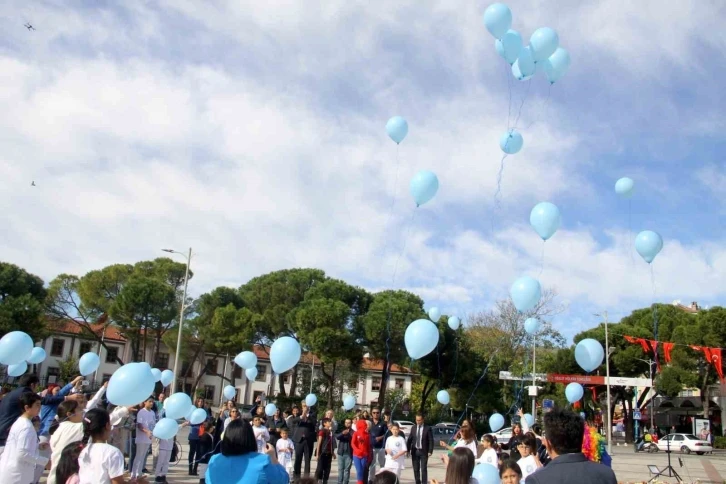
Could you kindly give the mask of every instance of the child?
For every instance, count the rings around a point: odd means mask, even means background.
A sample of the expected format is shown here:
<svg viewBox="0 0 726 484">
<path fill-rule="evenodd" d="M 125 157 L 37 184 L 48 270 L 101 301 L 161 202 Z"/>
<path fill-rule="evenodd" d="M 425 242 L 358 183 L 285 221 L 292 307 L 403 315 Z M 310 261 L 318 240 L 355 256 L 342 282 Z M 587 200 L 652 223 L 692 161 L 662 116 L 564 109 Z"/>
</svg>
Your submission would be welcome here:
<svg viewBox="0 0 726 484">
<path fill-rule="evenodd" d="M 505 460 L 499 470 L 499 475 L 501 480 L 501 484 L 520 484 L 522 476 L 522 472 L 520 468 L 517 463 L 510 460 Z"/>
<path fill-rule="evenodd" d="M 482 455 L 475 461 L 479 464 L 480 463 L 488 464 L 498 468 L 499 461 L 496 446 L 496 440 L 489 434 L 487 434 L 482 437 L 481 442 L 483 449 Z"/>
<path fill-rule="evenodd" d="M 155 404 L 154 396 L 151 396 L 144 401 L 143 408 L 138 411 L 136 421 L 136 435 L 135 439 L 136 445 L 136 452 L 131 471 L 131 480 L 142 476 L 145 467 L 149 449 L 151 445 L 152 432 L 156 422 L 156 417 L 153 411 Z"/>
<path fill-rule="evenodd" d="M 122 453 L 115 447 L 107 443 L 111 430 L 109 413 L 102 409 L 91 409 L 84 417 L 84 442 L 90 441 L 82 451 L 78 459 L 79 467 L 78 475 L 80 484 L 111 484 L 113 478 L 113 484 L 128 484 L 124 476 L 124 458 Z M 141 477 L 136 480 L 136 484 L 147 484 L 146 478 Z"/>
<path fill-rule="evenodd" d="M 56 464 L 56 468 L 52 470 L 48 477 L 48 483 L 53 477 L 53 481 L 62 484 L 76 484 L 80 483 L 78 474 L 79 470 L 79 464 L 78 460 L 81 453 L 85 446 L 82 442 L 76 441 L 65 446 L 60 452 L 60 456 Z"/>
<path fill-rule="evenodd" d="M 360 419 L 356 423 L 356 431 L 351 440 L 351 445 L 353 449 L 353 460 L 356 470 L 357 484 L 363 484 L 368 482 L 368 464 L 371 462 L 372 454 L 370 435 L 368 431 L 368 421 Z"/>
<path fill-rule="evenodd" d="M 288 439 L 288 429 L 283 427 L 280 431 L 280 438 L 276 444 L 276 448 L 278 456 L 278 463 L 286 468 L 292 482 L 293 472 L 293 465 L 294 445 L 291 440 Z"/>
<path fill-rule="evenodd" d="M 169 439 L 158 439 L 158 453 L 157 462 L 155 470 L 155 482 L 166 482 L 166 475 L 168 471 L 171 454 L 174 444 L 174 438 Z"/>
<path fill-rule="evenodd" d="M 2 472 L 3 482 L 22 483 L 33 483 L 36 464 L 45 467 L 49 459 L 39 455 L 38 437 L 32 422 L 33 418 L 37 417 L 41 409 L 41 397 L 31 392 L 24 392 L 19 396 L 18 405 L 24 411 L 13 424 L 9 431 L 4 450 L 0 459 L 0 468 Z"/>
<path fill-rule="evenodd" d="M 318 480 L 322 480 L 323 484 L 327 484 L 329 477 L 333 459 L 337 457 L 334 452 L 334 440 L 331 429 L 332 425 L 331 419 L 323 417 L 322 422 L 323 427 L 318 433 L 318 438 L 316 452 L 317 466 L 315 475 Z"/>
<path fill-rule="evenodd" d="M 61 421 L 57 427 L 51 426 L 50 430 L 51 434 L 50 442 L 51 452 L 51 466 L 47 481 L 48 484 L 65 484 L 65 481 L 56 481 L 56 470 L 63 452 L 68 445 L 72 443 L 81 441 L 83 437 L 83 408 L 77 401 L 69 400 L 61 403 L 57 409 L 57 416 Z"/>
<path fill-rule="evenodd" d="M 255 438 L 257 445 L 258 453 L 265 453 L 266 443 L 270 440 L 270 436 L 268 431 L 266 427 L 262 424 L 262 420 L 260 416 L 255 416 L 253 419 L 253 430 Z"/>
<path fill-rule="evenodd" d="M 384 468 L 393 471 L 400 479 L 401 471 L 403 470 L 405 462 L 405 457 L 407 450 L 405 439 L 399 435 L 400 431 L 398 424 L 394 423 L 389 427 L 392 435 L 386 439 L 385 446 L 385 464 Z"/>
<path fill-rule="evenodd" d="M 197 456 L 197 460 L 194 464 L 193 470 L 195 475 L 198 474 L 198 468 L 201 464 L 200 484 L 205 484 L 205 473 L 207 465 L 214 451 L 214 439 L 212 434 L 215 428 L 213 421 L 205 421 L 200 428 L 204 431 L 199 438 L 199 443 Z"/>
<path fill-rule="evenodd" d="M 541 465 L 538 459 L 536 451 L 536 439 L 532 433 L 528 433 L 523 436 L 518 445 L 518 450 L 522 457 L 517 462 L 520 468 L 522 475 L 522 480 L 526 482 L 527 476 L 535 472 Z"/>
</svg>

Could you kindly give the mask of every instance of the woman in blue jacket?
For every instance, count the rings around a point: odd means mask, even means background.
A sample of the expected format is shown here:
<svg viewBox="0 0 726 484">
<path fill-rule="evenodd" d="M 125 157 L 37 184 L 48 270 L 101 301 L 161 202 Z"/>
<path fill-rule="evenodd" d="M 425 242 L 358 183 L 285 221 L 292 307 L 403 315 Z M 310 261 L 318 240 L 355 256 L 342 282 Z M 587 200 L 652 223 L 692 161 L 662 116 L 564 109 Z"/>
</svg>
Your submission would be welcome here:
<svg viewBox="0 0 726 484">
<path fill-rule="evenodd" d="M 257 452 L 257 445 L 251 425 L 247 420 L 234 420 L 228 425 L 221 443 L 221 453 L 214 455 L 210 460 L 205 475 L 205 484 L 289 484 L 289 476 L 284 467 L 277 462 L 275 449 L 267 443 L 266 453 L 262 454 Z"/>
</svg>

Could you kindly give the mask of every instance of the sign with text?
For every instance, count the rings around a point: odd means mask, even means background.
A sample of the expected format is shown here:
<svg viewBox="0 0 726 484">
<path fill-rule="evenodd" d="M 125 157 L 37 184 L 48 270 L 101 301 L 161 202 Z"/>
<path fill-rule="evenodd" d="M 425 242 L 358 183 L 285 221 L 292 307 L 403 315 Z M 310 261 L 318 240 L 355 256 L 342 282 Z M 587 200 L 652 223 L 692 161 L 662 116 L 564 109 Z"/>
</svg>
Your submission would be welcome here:
<svg viewBox="0 0 726 484">
<path fill-rule="evenodd" d="M 514 373 L 507 371 L 499 371 L 499 379 L 503 380 L 520 381 L 532 381 L 532 374 L 515 375 Z M 535 375 L 536 381 L 548 381 L 548 375 L 544 373 L 536 373 Z"/>
<path fill-rule="evenodd" d="M 589 385 L 606 385 L 606 377 L 594 375 L 575 375 L 553 374 L 547 374 L 547 381 L 550 382 L 567 384 L 574 382 Z M 652 387 L 652 381 L 647 378 L 609 377 L 609 383 L 610 385 L 638 387 Z"/>
</svg>

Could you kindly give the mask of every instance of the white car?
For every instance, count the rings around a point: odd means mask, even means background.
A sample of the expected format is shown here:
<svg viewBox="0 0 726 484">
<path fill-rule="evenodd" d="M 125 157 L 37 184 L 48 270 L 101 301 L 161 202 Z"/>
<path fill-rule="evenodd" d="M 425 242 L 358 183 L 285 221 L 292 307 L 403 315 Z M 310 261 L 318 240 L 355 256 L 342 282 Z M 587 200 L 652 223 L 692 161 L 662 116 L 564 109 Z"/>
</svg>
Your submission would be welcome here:
<svg viewBox="0 0 726 484">
<path fill-rule="evenodd" d="M 399 427 L 401 431 L 403 431 L 406 436 L 410 435 L 410 431 L 415 425 L 413 422 L 409 421 L 398 420 L 394 420 L 394 424 L 395 422 Z"/>
<path fill-rule="evenodd" d="M 714 451 L 710 443 L 699 439 L 695 436 L 691 434 L 686 434 L 678 433 L 676 434 L 671 434 L 659 440 L 657 444 L 658 450 L 669 451 L 679 451 L 688 454 L 695 452 L 700 455 Z"/>
<path fill-rule="evenodd" d="M 511 438 L 513 434 L 512 427 L 508 427 L 499 430 L 499 431 L 490 433 L 497 439 L 498 444 L 507 444 Z"/>
</svg>

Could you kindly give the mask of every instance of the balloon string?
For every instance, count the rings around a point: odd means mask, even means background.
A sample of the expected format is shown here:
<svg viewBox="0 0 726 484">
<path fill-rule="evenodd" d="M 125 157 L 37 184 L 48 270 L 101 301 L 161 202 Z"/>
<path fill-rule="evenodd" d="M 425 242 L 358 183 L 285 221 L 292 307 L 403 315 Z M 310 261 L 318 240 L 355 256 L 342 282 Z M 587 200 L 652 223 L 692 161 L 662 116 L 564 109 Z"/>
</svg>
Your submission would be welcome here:
<svg viewBox="0 0 726 484">
<path fill-rule="evenodd" d="M 505 78 L 507 82 L 508 90 L 508 95 L 509 99 L 508 104 L 507 132 L 510 128 L 511 115 L 512 101 L 512 79 L 511 70 L 508 66 L 508 63 L 505 63 Z"/>
<path fill-rule="evenodd" d="M 504 168 L 504 160 L 508 155 L 506 152 L 502 157 L 500 161 L 500 166 L 499 171 L 497 177 L 497 187 L 494 198 L 495 200 L 495 206 L 497 209 L 501 208 L 501 187 Z M 508 140 L 505 144 L 505 149 L 509 141 L 509 137 Z"/>
<path fill-rule="evenodd" d="M 545 117 L 546 110 L 548 106 L 551 95 L 552 84 L 550 84 L 548 88 L 547 96 L 541 105 L 541 109 L 538 110 L 538 113 L 534 120 L 524 129 L 528 130 L 536 123 L 542 118 Z"/>
<path fill-rule="evenodd" d="M 469 404 L 473 398 L 478 388 L 483 380 L 487 374 L 490 366 L 494 358 L 497 354 L 499 350 L 498 347 L 490 357 L 488 362 L 466 402 L 464 411 L 456 422 L 457 427 L 466 415 Z"/>
<path fill-rule="evenodd" d="M 523 365 L 521 374 L 520 375 L 521 380 L 520 380 L 515 388 L 517 388 L 516 392 L 516 396 L 513 404 L 507 414 L 511 414 L 515 413 L 518 408 L 521 408 L 522 394 L 524 390 L 525 379 L 524 378 L 525 372 L 527 371 L 529 362 L 529 352 L 525 346 L 525 352 Z M 517 344 L 517 346 L 521 345 L 526 339 L 526 332 L 521 338 Z"/>
<path fill-rule="evenodd" d="M 541 259 L 540 270 L 538 276 L 539 277 L 542 275 L 544 266 L 545 248 L 545 242 L 547 242 L 543 240 L 542 248 L 541 253 Z"/>
<path fill-rule="evenodd" d="M 628 251 L 631 262 L 631 267 L 635 268 L 635 262 L 633 254 L 632 227 L 632 200 L 628 199 Z"/>
<path fill-rule="evenodd" d="M 399 263 L 405 252 L 407 244 L 409 232 L 413 224 L 418 207 L 416 207 L 413 211 L 406 228 L 402 249 L 396 261 L 394 266 L 394 270 L 392 278 L 391 287 L 395 286 L 395 284 Z"/>
<path fill-rule="evenodd" d="M 651 282 L 653 291 L 653 314 L 654 336 L 654 340 L 658 342 L 658 333 L 657 329 L 658 324 L 657 313 L 656 290 L 656 284 L 653 265 L 651 262 L 650 267 Z"/>
<path fill-rule="evenodd" d="M 455 369 L 454 374 L 451 385 L 453 387 L 454 383 L 455 383 L 458 371 L 458 367 L 459 347 L 459 337 L 457 334 L 456 339 L 456 343 L 455 364 Z"/>
<path fill-rule="evenodd" d="M 531 84 L 531 79 L 526 81 L 527 83 L 527 88 L 523 97 L 521 101 L 517 117 L 515 120 L 511 129 L 513 130 L 517 128 L 517 124 L 520 118 L 522 111 L 523 106 L 528 96 L 530 90 Z"/>
</svg>

